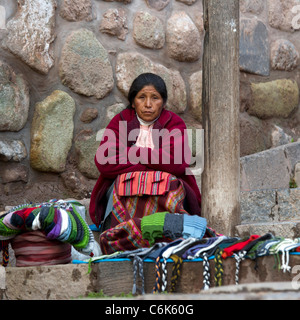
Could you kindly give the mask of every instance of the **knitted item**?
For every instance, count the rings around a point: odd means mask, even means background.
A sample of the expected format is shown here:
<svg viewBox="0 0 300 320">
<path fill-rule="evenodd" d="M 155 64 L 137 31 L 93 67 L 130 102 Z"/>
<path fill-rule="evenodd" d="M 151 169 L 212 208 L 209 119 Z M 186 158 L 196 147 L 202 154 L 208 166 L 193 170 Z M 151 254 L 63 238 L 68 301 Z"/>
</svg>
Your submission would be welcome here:
<svg viewBox="0 0 300 320">
<path fill-rule="evenodd" d="M 183 240 L 179 239 L 163 246 L 163 247 L 153 251 L 147 256 L 147 258 L 156 260 L 155 261 L 155 272 L 156 270 L 155 277 L 155 285 L 153 289 L 153 293 L 159 292 L 161 287 L 160 284 L 161 280 L 160 265 L 160 260 L 164 252 L 173 247 L 177 246 L 177 245 Z"/>
<path fill-rule="evenodd" d="M 49 227 L 52 223 L 53 226 L 53 220 L 55 215 L 55 211 L 53 206 L 49 206 L 51 207 L 43 207 L 40 213 L 40 219 L 43 230 L 48 230 L 47 228 L 49 228 L 49 231 L 52 230 Z"/>
<path fill-rule="evenodd" d="M 74 216 L 72 211 L 68 210 L 68 214 L 71 220 L 71 230 L 69 238 L 68 237 L 68 242 L 73 243 L 76 241 L 77 233 L 77 224 Z"/>
<path fill-rule="evenodd" d="M 222 248 L 221 250 L 219 246 L 216 250 L 215 255 L 214 261 L 215 263 L 215 276 L 214 274 L 215 285 L 216 287 L 221 286 L 222 286 L 223 275 L 224 269 L 223 271 L 222 253 L 223 253 Z"/>
<path fill-rule="evenodd" d="M 161 290 L 162 292 L 166 291 L 167 285 L 167 268 L 166 270 L 167 259 L 165 258 L 163 258 L 163 262 L 161 264 L 161 283 L 162 281 Z"/>
<path fill-rule="evenodd" d="M 280 267 L 280 260 L 278 263 L 278 267 L 283 270 L 284 274 L 287 270 L 289 272 L 291 271 L 291 267 L 289 265 L 289 251 L 294 249 L 300 246 L 299 239 L 291 240 L 293 239 L 282 239 L 282 240 L 275 244 L 270 248 L 270 254 L 274 254 L 276 256 L 280 251 L 282 254 L 282 263 Z"/>
<path fill-rule="evenodd" d="M 54 225 L 50 232 L 47 233 L 47 239 L 57 239 L 57 238 L 60 234 L 61 225 L 62 221 L 61 214 L 60 209 L 59 211 L 56 207 L 55 209 L 55 214 L 56 220 L 57 221 L 53 220 Z"/>
<path fill-rule="evenodd" d="M 206 253 L 204 253 L 203 256 L 203 281 L 204 287 L 203 285 L 203 290 L 208 290 L 210 287 L 210 269 L 208 257 Z"/>
<path fill-rule="evenodd" d="M 32 230 L 32 226 L 33 222 L 35 219 L 37 215 L 40 211 L 40 208 L 35 208 L 28 216 L 25 221 L 25 225 L 27 230 Z"/>
<path fill-rule="evenodd" d="M 3 267 L 7 267 L 7 266 L 9 262 L 9 253 L 8 242 L 6 241 L 2 241 L 2 258 L 3 256 L 2 265 Z"/>
<path fill-rule="evenodd" d="M 183 261 L 183 259 L 182 258 L 178 256 L 173 254 L 170 258 L 174 261 L 173 267 L 172 268 L 171 285 L 170 292 L 174 293 L 176 290 L 176 286 L 181 273 L 181 268 Z"/>
<path fill-rule="evenodd" d="M 143 239 L 149 240 L 150 247 L 151 246 L 153 246 L 157 238 L 162 238 L 163 236 L 163 232 L 165 217 L 167 213 L 168 212 L 157 212 L 153 214 L 148 216 L 144 216 L 141 221 L 141 227 L 142 235 Z"/>
<path fill-rule="evenodd" d="M 0 219 L 0 230 L 1 240 L 6 240 L 10 239 L 14 237 L 22 231 L 13 226 L 13 228 L 9 228 L 11 227 L 4 223 L 4 220 L 6 216 L 2 216 Z"/>
<path fill-rule="evenodd" d="M 167 270 L 166 266 L 167 260 L 171 255 L 185 250 L 185 248 L 196 241 L 198 240 L 195 238 L 190 238 L 180 241 L 180 238 L 177 245 L 170 246 L 162 253 L 163 263 L 161 264 L 162 284 L 162 285 L 161 289 L 163 293 L 166 289 L 167 285 Z"/>
<path fill-rule="evenodd" d="M 73 201 L 66 202 L 62 201 L 50 200 L 49 202 L 35 205 L 27 204 L 15 207 L 12 210 L 0 217 L 0 240 L 9 240 L 15 238 L 15 236 L 22 232 L 39 231 L 37 230 L 43 231 L 49 240 L 59 240 L 59 241 L 71 244 L 80 252 L 91 255 L 95 244 L 94 236 L 81 214 L 84 216 L 86 209 L 79 202 Z"/>
<path fill-rule="evenodd" d="M 156 259 L 155 264 L 155 284 L 153 288 L 152 293 L 156 293 L 160 292 L 160 287 L 161 289 L 160 284 L 161 277 L 160 268 L 160 259 L 159 255 Z"/>
<path fill-rule="evenodd" d="M 133 260 L 133 271 L 134 269 L 133 278 L 133 283 L 132 294 L 135 295 L 137 291 L 136 283 L 136 279 L 138 270 L 139 270 L 139 274 L 142 280 L 142 294 L 145 294 L 144 285 L 144 281 L 143 264 L 143 260 L 141 257 L 137 256 L 135 256 Z"/>
<path fill-rule="evenodd" d="M 68 241 L 69 238 L 72 230 L 72 224 L 71 217 L 67 214 L 68 223 L 67 224 L 67 228 L 62 234 L 61 233 L 57 239 L 58 240 L 64 242 Z"/>
<path fill-rule="evenodd" d="M 183 223 L 183 234 L 182 232 L 183 238 L 195 237 L 194 238 L 202 239 L 206 231 L 206 228 L 207 224 L 206 219 L 195 215 L 193 216 L 186 214 L 184 214 Z"/>
<path fill-rule="evenodd" d="M 133 296 L 137 291 L 136 281 L 137 275 L 138 272 L 142 282 L 141 293 L 143 294 L 145 293 L 144 284 L 144 280 L 143 263 L 147 256 L 152 252 L 166 245 L 166 243 L 156 243 L 153 247 L 149 248 L 141 248 L 131 251 L 121 253 L 123 254 L 118 255 L 119 258 L 121 256 L 126 257 L 133 258 L 133 279 L 134 279 L 132 292 Z"/>
<path fill-rule="evenodd" d="M 232 256 L 234 252 L 236 252 L 240 251 L 248 244 L 252 241 L 259 238 L 261 236 L 257 235 L 252 235 L 246 240 L 242 241 L 238 241 L 234 244 L 232 246 L 228 247 L 223 250 L 223 254 L 222 255 L 223 259 L 225 259 L 228 257 Z"/>
<path fill-rule="evenodd" d="M 25 221 L 26 219 L 29 215 L 34 209 L 35 208 L 25 208 L 15 212 L 15 213 L 11 218 L 10 223 L 14 226 L 22 230 L 26 230 Z"/>
<path fill-rule="evenodd" d="M 163 230 L 163 236 L 170 239 L 174 240 L 178 238 L 182 237 L 183 229 L 183 220 L 184 214 L 179 214 L 175 213 L 175 214 L 168 213 L 165 217 L 164 225 Z"/>
<path fill-rule="evenodd" d="M 224 236 L 220 236 L 222 237 L 212 238 L 207 238 L 205 242 L 199 245 L 197 245 L 188 250 L 188 252 L 184 254 L 187 256 L 187 259 L 191 259 L 192 260 L 201 257 L 203 257 L 204 254 L 208 254 L 206 252 L 212 249 L 212 248 L 216 248 L 216 246 L 224 240 L 228 238 Z"/>
</svg>

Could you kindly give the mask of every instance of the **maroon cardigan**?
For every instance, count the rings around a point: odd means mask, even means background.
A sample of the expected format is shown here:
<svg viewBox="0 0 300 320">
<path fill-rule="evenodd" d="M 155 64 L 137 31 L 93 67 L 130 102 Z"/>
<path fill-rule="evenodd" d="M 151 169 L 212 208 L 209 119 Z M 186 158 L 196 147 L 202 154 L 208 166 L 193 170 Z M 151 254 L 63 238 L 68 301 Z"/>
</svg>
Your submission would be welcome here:
<svg viewBox="0 0 300 320">
<path fill-rule="evenodd" d="M 195 178 L 191 173 L 187 175 L 185 170 L 189 170 L 189 161 L 191 154 L 188 145 L 187 135 L 184 132 L 186 126 L 183 120 L 173 112 L 163 109 L 159 118 L 155 123 L 153 129 L 153 141 L 155 146 L 154 150 L 135 146 L 136 138 L 137 140 L 140 125 L 133 108 L 127 108 L 115 116 L 108 125 L 104 134 L 104 138 L 100 144 L 95 156 L 95 163 L 100 173 L 99 177 L 92 192 L 89 210 L 90 216 L 93 222 L 98 226 L 101 224 L 107 204 L 106 193 L 108 189 L 119 174 L 136 171 L 156 171 L 156 170 L 168 172 L 174 175 L 182 181 L 186 192 L 186 197 L 185 206 L 190 214 L 201 215 L 201 195 Z M 132 163 L 132 159 L 128 160 L 127 155 L 133 154 L 137 156 L 139 161 Z M 182 149 L 181 160 L 178 165 L 178 153 Z M 170 163 L 164 164 L 162 160 L 166 156 Z M 168 132 L 172 132 L 169 138 L 165 139 Z M 110 160 L 108 163 L 103 163 L 103 159 Z M 125 121 L 121 127 L 119 121 Z M 135 133 L 133 137 L 130 136 L 130 132 Z M 113 132 L 113 137 L 107 135 Z M 164 138 L 161 137 L 163 131 Z M 185 150 L 185 157 L 183 154 Z"/>
</svg>

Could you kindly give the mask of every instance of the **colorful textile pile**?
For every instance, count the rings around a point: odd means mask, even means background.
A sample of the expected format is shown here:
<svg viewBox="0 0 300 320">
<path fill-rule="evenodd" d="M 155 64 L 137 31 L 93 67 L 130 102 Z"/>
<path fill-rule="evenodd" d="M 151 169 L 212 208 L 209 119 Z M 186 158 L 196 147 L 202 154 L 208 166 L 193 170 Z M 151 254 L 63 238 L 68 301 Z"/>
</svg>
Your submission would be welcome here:
<svg viewBox="0 0 300 320">
<path fill-rule="evenodd" d="M 158 292 L 163 292 L 167 290 L 167 270 L 166 265 L 168 261 L 173 262 L 171 281 L 170 292 L 175 292 L 177 283 L 181 272 L 181 266 L 183 261 L 202 261 L 203 265 L 203 290 L 210 288 L 210 265 L 209 260 L 214 259 L 215 265 L 214 281 L 216 286 L 222 286 L 223 270 L 223 260 L 230 257 L 234 258 L 236 262 L 235 283 L 239 285 L 239 273 L 240 263 L 247 258 L 254 260 L 262 256 L 274 255 L 278 263 L 278 268 L 284 272 L 291 272 L 291 268 L 289 265 L 289 254 L 292 252 L 300 252 L 300 238 L 292 239 L 288 239 L 280 237 L 275 237 L 272 233 L 268 233 L 262 236 L 254 235 L 244 238 L 221 236 L 216 235 L 212 237 L 199 239 L 191 237 L 177 239 L 169 243 L 164 242 L 156 243 L 151 248 L 142 248 L 132 251 L 116 252 L 112 255 L 109 255 L 91 258 L 89 262 L 87 259 L 84 263 L 104 261 L 108 259 L 130 258 L 133 262 L 134 281 L 133 286 L 133 294 L 137 293 L 136 279 L 138 273 L 142 279 L 142 284 L 141 293 L 145 293 L 144 286 L 143 264 L 147 258 L 155 262 L 155 283 L 153 289 L 153 293 Z M 279 254 L 281 254 L 281 263 L 280 261 Z M 209 229 L 212 235 L 213 231 Z M 79 261 L 73 261 L 75 264 Z"/>
<path fill-rule="evenodd" d="M 120 175 L 116 180 L 113 186 L 112 207 L 109 217 L 110 222 L 100 236 L 100 244 L 102 253 L 107 254 L 111 254 L 118 251 L 134 250 L 143 247 L 150 247 L 148 239 L 143 239 L 141 229 L 141 224 L 142 218 L 160 212 L 187 214 L 187 212 L 184 208 L 185 190 L 181 181 L 174 176 L 164 172 L 156 171 L 154 172 L 137 172 Z M 103 220 L 102 224 L 107 224 Z"/>
<path fill-rule="evenodd" d="M 87 255 L 93 256 L 94 241 L 95 242 L 93 234 L 86 222 L 84 218 L 86 209 L 78 201 L 49 200 L 51 201 L 39 204 L 26 204 L 15 207 L 0 217 L 0 241 L 2 241 L 2 248 L 7 247 L 8 243 L 17 236 L 24 233 L 35 231 L 41 231 L 47 240 L 53 240 L 72 245 L 76 250 Z"/>
<path fill-rule="evenodd" d="M 150 246 L 153 246 L 156 240 L 162 238 L 169 238 L 173 240 L 182 237 L 186 239 L 191 237 L 193 238 L 202 239 L 205 234 L 207 228 L 207 224 L 206 219 L 198 216 L 194 216 L 186 214 L 180 214 L 165 212 L 157 212 L 151 215 L 144 216 L 141 221 L 141 227 L 142 235 L 143 239 L 149 240 Z"/>
</svg>

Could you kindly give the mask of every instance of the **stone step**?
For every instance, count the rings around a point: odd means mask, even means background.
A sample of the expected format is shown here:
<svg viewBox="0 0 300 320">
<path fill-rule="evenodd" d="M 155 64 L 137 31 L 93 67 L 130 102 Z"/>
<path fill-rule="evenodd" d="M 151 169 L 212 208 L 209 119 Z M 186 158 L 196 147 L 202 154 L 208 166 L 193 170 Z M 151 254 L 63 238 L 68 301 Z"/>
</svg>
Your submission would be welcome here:
<svg viewBox="0 0 300 320">
<path fill-rule="evenodd" d="M 90 274 L 88 264 L 73 264 L 49 266 L 29 267 L 10 267 L 6 268 L 0 267 L 0 299 L 17 300 L 58 300 L 75 299 L 81 297 L 85 297 L 91 292 L 98 292 L 102 291 L 104 295 L 111 296 L 123 294 L 131 294 L 133 285 L 133 266 L 132 261 L 127 260 L 114 262 L 110 260 L 97 263 L 92 263 Z M 274 268 L 275 260 L 273 256 L 260 257 L 255 261 L 248 259 L 243 260 L 240 265 L 239 274 L 239 283 L 243 284 L 273 282 L 291 282 L 297 278 L 294 272 L 284 272 L 278 268 Z M 176 288 L 176 293 L 181 294 L 199 294 L 203 287 L 203 261 L 186 261 L 182 263 L 181 272 Z M 222 285 L 226 286 L 235 284 L 236 263 L 234 258 L 228 258 L 223 261 L 223 280 Z M 151 293 L 155 282 L 155 262 L 144 262 L 145 290 L 146 293 Z M 289 254 L 289 265 L 292 269 L 296 266 L 300 266 L 300 255 Z M 211 288 L 215 287 L 214 277 L 215 273 L 215 263 L 213 259 L 209 260 L 210 268 L 210 278 Z M 173 263 L 168 261 L 167 266 L 167 292 L 170 288 Z M 141 281 L 138 276 L 137 282 L 137 286 L 141 287 Z M 299 287 L 299 282 L 295 284 Z"/>
<path fill-rule="evenodd" d="M 267 233 L 271 233 L 275 236 L 283 237 L 292 239 L 300 237 L 300 219 L 297 221 L 271 222 L 252 223 L 237 225 L 235 228 L 236 232 L 236 236 L 241 237 L 247 237 L 254 234 L 263 235 Z"/>
</svg>

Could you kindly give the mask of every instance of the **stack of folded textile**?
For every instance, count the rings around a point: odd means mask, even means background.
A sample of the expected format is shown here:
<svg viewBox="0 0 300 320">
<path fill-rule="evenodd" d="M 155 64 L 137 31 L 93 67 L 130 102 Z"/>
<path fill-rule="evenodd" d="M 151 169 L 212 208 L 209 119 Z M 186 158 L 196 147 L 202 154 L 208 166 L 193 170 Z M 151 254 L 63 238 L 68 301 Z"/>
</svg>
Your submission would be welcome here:
<svg viewBox="0 0 300 320">
<path fill-rule="evenodd" d="M 92 256 L 95 242 L 93 234 L 82 215 L 84 216 L 85 212 L 85 207 L 78 202 L 74 201 L 69 201 L 65 202 L 61 200 L 49 200 L 51 201 L 39 204 L 27 204 L 15 207 L 0 217 L 0 241 L 4 241 L 9 242 L 17 236 L 21 234 L 39 230 L 45 237 L 45 241 L 50 240 L 71 245 L 78 251 L 84 254 Z"/>
<path fill-rule="evenodd" d="M 149 240 L 149 244 L 152 246 L 157 239 L 164 238 L 168 238 L 174 240 L 178 238 L 182 238 L 186 239 L 190 237 L 202 239 L 205 234 L 207 228 L 207 224 L 206 219 L 195 215 L 181 214 L 165 212 L 157 212 L 151 215 L 142 217 L 141 226 L 142 235 L 143 239 Z"/>
</svg>

